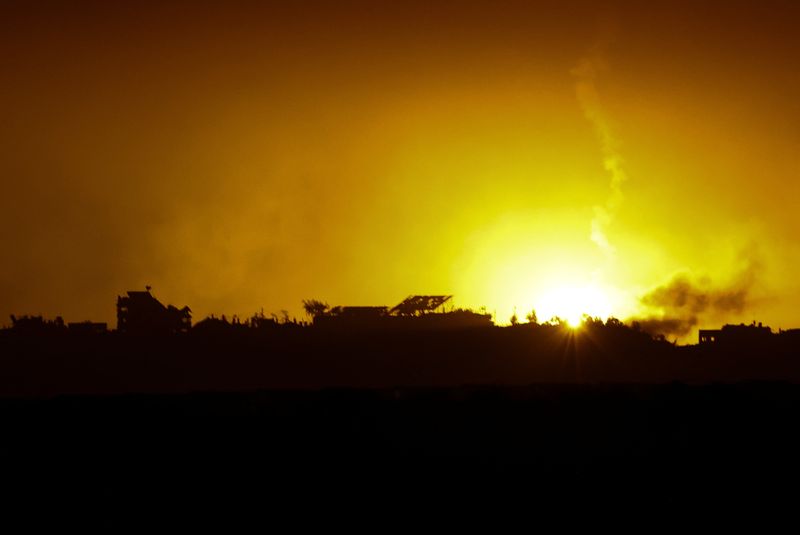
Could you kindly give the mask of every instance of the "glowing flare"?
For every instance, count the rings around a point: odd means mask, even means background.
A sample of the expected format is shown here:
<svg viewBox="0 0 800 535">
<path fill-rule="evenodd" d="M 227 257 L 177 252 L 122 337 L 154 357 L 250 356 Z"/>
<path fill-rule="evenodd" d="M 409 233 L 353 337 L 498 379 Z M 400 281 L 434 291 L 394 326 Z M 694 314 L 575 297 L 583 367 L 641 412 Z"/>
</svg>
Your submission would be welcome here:
<svg viewBox="0 0 800 535">
<path fill-rule="evenodd" d="M 592 317 L 609 318 L 611 311 L 611 301 L 607 293 L 597 286 L 592 285 L 584 286 L 565 286 L 554 288 L 546 293 L 538 300 L 536 310 L 541 319 L 551 319 L 555 317 L 563 319 L 572 327 L 577 327 L 582 321 L 584 314 Z"/>
</svg>

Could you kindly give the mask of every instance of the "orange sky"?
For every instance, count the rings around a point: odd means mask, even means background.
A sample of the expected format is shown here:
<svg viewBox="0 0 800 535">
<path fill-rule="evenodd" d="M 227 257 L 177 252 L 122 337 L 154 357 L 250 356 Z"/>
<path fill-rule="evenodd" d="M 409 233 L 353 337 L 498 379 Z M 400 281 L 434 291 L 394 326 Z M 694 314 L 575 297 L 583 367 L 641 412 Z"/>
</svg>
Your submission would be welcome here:
<svg viewBox="0 0 800 535">
<path fill-rule="evenodd" d="M 457 306 L 485 306 L 505 322 L 513 310 L 547 309 L 553 291 L 568 287 L 601 292 L 603 304 L 586 303 L 598 315 L 661 317 L 672 312 L 639 299 L 683 272 L 694 289 L 712 296 L 734 288 L 743 291 L 741 307 L 701 307 L 695 327 L 756 319 L 783 328 L 798 326 L 800 198 L 800 38 L 795 28 L 800 10 L 793 2 L 437 2 L 299 2 L 277 7 L 255 2 L 72 2 L 32 3 L 19 1 L 0 6 L 0 230 L 0 312 L 113 321 L 116 294 L 149 284 L 163 301 L 192 307 L 198 319 L 212 312 L 247 315 L 259 310 L 300 312 L 300 299 L 317 298 L 338 304 L 394 304 L 410 293 L 453 293 Z M 615 195 L 609 157 L 624 175 Z M 593 220 L 609 246 L 592 239 Z"/>
</svg>

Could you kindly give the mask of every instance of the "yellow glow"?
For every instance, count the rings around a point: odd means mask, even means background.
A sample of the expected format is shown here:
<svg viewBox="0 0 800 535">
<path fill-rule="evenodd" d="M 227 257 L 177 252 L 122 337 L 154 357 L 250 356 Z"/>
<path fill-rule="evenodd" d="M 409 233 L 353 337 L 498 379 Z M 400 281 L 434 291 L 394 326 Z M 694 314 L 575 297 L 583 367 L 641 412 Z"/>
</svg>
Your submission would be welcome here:
<svg viewBox="0 0 800 535">
<path fill-rule="evenodd" d="M 800 211 L 796 210 L 800 112 L 794 94 L 800 81 L 793 50 L 784 39 L 730 39 L 730 47 L 688 46 L 684 35 L 669 31 L 683 14 L 651 33 L 653 14 L 626 9 L 617 46 L 607 46 L 590 17 L 548 16 L 537 3 L 520 17 L 501 10 L 464 9 L 419 27 L 419 9 L 370 10 L 365 19 L 343 14 L 337 5 L 310 19 L 284 10 L 255 10 L 235 32 L 219 34 L 218 22 L 240 20 L 200 12 L 173 20 L 173 9 L 147 17 L 147 31 L 107 31 L 111 18 L 90 18 L 98 27 L 62 35 L 59 16 L 42 23 L 34 9 L 18 19 L 35 25 L 0 38 L 22 56 L 4 77 L 0 135 L 0 227 L 12 260 L 0 263 L 0 325 L 11 315 L 32 311 L 114 323 L 113 298 L 121 292 L 152 285 L 165 301 L 190 305 L 197 321 L 211 313 L 246 316 L 261 309 L 303 317 L 301 299 L 320 299 L 334 305 L 394 305 L 410 294 L 454 294 L 455 306 L 490 311 L 501 326 L 536 311 L 540 322 L 556 314 L 576 322 L 582 313 L 631 320 L 682 312 L 642 304 L 639 298 L 682 272 L 712 289 L 737 281 L 742 251 L 757 265 L 745 310 L 708 310 L 697 318 L 697 329 L 756 320 L 787 329 L 799 322 Z M 724 43 L 721 26 L 734 37 L 754 28 L 749 18 L 739 26 L 695 24 L 691 43 Z M 67 52 L 49 55 L 53 38 Z M 487 25 L 484 15 L 496 12 L 504 18 Z M 253 23 L 262 15 L 277 33 Z M 150 58 L 153 48 L 164 49 L 158 62 Z M 110 47 L 114 55 L 85 56 Z M 136 72 L 136 83 L 116 73 Z M 455 38 L 443 46 L 442 32 Z"/>
<path fill-rule="evenodd" d="M 584 315 L 606 319 L 611 315 L 612 303 L 610 298 L 604 290 L 595 285 L 590 284 L 582 286 L 562 286 L 554 288 L 546 292 L 537 300 L 536 307 L 540 320 L 547 320 L 557 317 L 564 319 L 572 328 L 580 325 Z"/>
</svg>

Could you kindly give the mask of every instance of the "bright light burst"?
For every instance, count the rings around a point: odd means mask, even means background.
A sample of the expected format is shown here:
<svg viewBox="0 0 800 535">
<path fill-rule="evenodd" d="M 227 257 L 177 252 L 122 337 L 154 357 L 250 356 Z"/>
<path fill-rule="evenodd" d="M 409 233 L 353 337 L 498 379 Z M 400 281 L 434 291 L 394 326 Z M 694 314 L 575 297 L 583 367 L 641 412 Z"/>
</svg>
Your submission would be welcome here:
<svg viewBox="0 0 800 535">
<path fill-rule="evenodd" d="M 540 319 L 547 320 L 558 317 L 564 320 L 573 328 L 578 327 L 581 323 L 584 315 L 606 319 L 611 315 L 612 305 L 609 295 L 598 286 L 592 284 L 581 286 L 561 286 L 553 288 L 545 293 L 537 301 L 536 311 Z"/>
</svg>

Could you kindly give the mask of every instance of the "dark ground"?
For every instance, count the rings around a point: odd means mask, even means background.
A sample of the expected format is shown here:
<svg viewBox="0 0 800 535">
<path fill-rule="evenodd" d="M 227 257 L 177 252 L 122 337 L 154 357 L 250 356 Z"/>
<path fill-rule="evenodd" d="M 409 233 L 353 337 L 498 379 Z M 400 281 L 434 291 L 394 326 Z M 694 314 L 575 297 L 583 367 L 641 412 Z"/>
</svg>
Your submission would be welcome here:
<svg viewBox="0 0 800 535">
<path fill-rule="evenodd" d="M 693 384 L 750 381 L 790 381 L 800 384 L 800 338 L 784 335 L 703 346 L 677 346 L 621 324 L 589 324 L 576 331 L 565 327 L 546 325 L 433 331 L 381 330 L 342 331 L 289 326 L 263 330 L 231 328 L 219 331 L 196 331 L 175 335 L 128 336 L 114 332 L 92 335 L 61 333 L 46 335 L 0 331 L 0 398 L 41 398 L 65 394 L 176 393 L 286 389 L 429 387 L 456 387 L 469 384 L 510 385 L 585 383 L 665 383 L 677 381 Z"/>
<path fill-rule="evenodd" d="M 165 492 L 212 492 L 249 488 L 302 498 L 339 497 L 350 489 L 380 493 L 411 492 L 415 496 L 474 496 L 521 489 L 524 494 L 594 501 L 620 496 L 631 503 L 653 500 L 663 503 L 733 498 L 795 486 L 800 470 L 800 387 L 784 383 L 751 383 L 692 386 L 675 383 L 660 385 L 538 385 L 523 387 L 470 387 L 439 389 L 277 391 L 88 397 L 66 396 L 43 400 L 6 400 L 0 403 L 3 439 L 0 451 L 4 473 L 24 476 L 36 488 L 35 481 L 88 484 L 95 489 L 146 488 L 149 495 Z"/>
<path fill-rule="evenodd" d="M 389 506 L 416 510 L 417 504 L 457 503 L 460 511 L 478 511 L 491 500 L 516 505 L 518 511 L 548 511 L 550 507 L 601 506 L 606 511 L 719 504 L 731 511 L 760 501 L 785 508 L 795 501 L 800 473 L 800 387 L 794 346 L 681 348 L 626 331 L 606 331 L 570 336 L 556 331 L 492 330 L 463 333 L 373 334 L 365 335 L 291 332 L 224 339 L 216 337 L 124 338 L 117 336 L 37 338 L 11 337 L 1 340 L 0 463 L 6 492 L 29 499 L 81 497 L 84 509 L 144 507 L 157 502 L 172 511 L 181 502 L 210 513 L 225 498 L 253 505 L 251 511 L 298 508 L 316 512 L 323 505 L 350 512 Z"/>
</svg>

